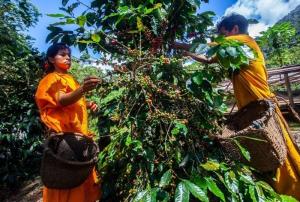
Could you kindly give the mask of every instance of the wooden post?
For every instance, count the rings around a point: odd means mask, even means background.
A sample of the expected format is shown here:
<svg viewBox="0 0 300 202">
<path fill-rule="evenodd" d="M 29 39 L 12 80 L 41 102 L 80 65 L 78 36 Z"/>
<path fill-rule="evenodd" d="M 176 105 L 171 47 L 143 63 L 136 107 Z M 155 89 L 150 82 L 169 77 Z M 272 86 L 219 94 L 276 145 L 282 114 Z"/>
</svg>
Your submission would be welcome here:
<svg viewBox="0 0 300 202">
<path fill-rule="evenodd" d="M 288 73 L 284 73 L 284 75 L 285 83 L 289 99 L 289 102 L 291 106 L 292 107 L 294 108 L 295 107 L 294 103 L 293 98 L 291 87 L 288 75 Z"/>
</svg>

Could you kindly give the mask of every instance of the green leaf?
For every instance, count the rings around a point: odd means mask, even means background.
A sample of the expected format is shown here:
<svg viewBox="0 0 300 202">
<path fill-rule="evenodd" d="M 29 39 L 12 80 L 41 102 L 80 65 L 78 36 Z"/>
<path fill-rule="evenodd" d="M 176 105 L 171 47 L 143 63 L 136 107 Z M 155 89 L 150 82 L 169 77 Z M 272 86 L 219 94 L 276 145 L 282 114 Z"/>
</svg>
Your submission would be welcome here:
<svg viewBox="0 0 300 202">
<path fill-rule="evenodd" d="M 196 72 L 192 77 L 192 81 L 198 85 L 201 85 L 204 79 L 204 76 L 202 72 Z"/>
<path fill-rule="evenodd" d="M 142 202 L 142 200 L 146 195 L 148 191 L 147 190 L 143 190 L 145 191 L 138 192 L 136 196 L 133 200 L 133 202 Z"/>
<path fill-rule="evenodd" d="M 67 24 L 74 24 L 75 23 L 75 19 L 71 18 L 67 18 L 66 21 Z"/>
<path fill-rule="evenodd" d="M 155 4 L 153 8 L 155 9 L 160 8 L 162 7 L 162 3 L 158 3 L 156 4 Z"/>
<path fill-rule="evenodd" d="M 58 18 L 67 17 L 63 14 L 47 14 L 47 16 L 52 17 Z"/>
<path fill-rule="evenodd" d="M 249 191 L 248 189 L 250 197 L 253 202 L 257 202 L 258 201 L 255 193 L 255 186 L 249 186 Z"/>
<path fill-rule="evenodd" d="M 147 192 L 142 199 L 141 202 L 152 202 L 152 194 L 153 193 L 149 192 L 151 190 L 147 191 Z"/>
<path fill-rule="evenodd" d="M 259 198 L 259 201 L 265 201 L 265 197 L 266 198 L 263 191 L 261 187 L 257 186 L 255 186 L 255 188 Z"/>
<path fill-rule="evenodd" d="M 92 34 L 91 37 L 93 41 L 97 43 L 100 42 L 101 39 L 99 35 L 97 34 Z"/>
<path fill-rule="evenodd" d="M 249 150 L 248 152 L 247 149 L 244 148 L 238 141 L 239 140 L 233 139 L 234 143 L 238 146 L 243 156 L 244 156 L 246 160 L 250 161 L 251 157 L 250 156 Z"/>
<path fill-rule="evenodd" d="M 152 12 L 154 12 L 152 11 L 156 9 L 153 8 L 146 8 L 144 11 L 144 15 L 150 14 Z"/>
<path fill-rule="evenodd" d="M 83 27 L 85 24 L 87 20 L 85 15 L 80 15 L 82 16 L 78 16 L 76 19 L 77 24 L 81 27 Z"/>
<path fill-rule="evenodd" d="M 153 188 L 152 187 L 151 192 L 150 194 L 151 198 L 150 202 L 156 202 L 157 200 L 157 196 L 160 189 L 158 188 Z"/>
<path fill-rule="evenodd" d="M 69 0 L 62 0 L 62 5 L 65 6 L 67 5 L 65 4 L 67 4 Z"/>
<path fill-rule="evenodd" d="M 227 47 L 226 50 L 227 53 L 231 56 L 235 58 L 239 55 L 238 54 L 237 51 L 235 47 Z"/>
<path fill-rule="evenodd" d="M 181 162 L 180 161 L 179 167 L 182 167 L 186 165 L 189 160 L 189 154 L 187 154 Z"/>
<path fill-rule="evenodd" d="M 224 179 L 225 185 L 232 195 L 236 196 L 238 193 L 239 189 L 238 182 L 235 176 L 235 173 L 231 170 L 228 171 L 230 172 L 226 172 L 224 176 Z"/>
<path fill-rule="evenodd" d="M 214 171 L 219 170 L 220 166 L 221 165 L 217 162 L 209 160 L 210 161 L 208 161 L 205 163 L 200 165 L 201 167 L 208 171 Z"/>
<path fill-rule="evenodd" d="M 185 124 L 181 123 L 177 121 L 174 122 L 175 126 L 172 130 L 171 133 L 172 135 L 176 135 L 180 133 L 186 136 L 186 135 L 188 132 L 188 130 Z"/>
<path fill-rule="evenodd" d="M 180 182 L 177 186 L 175 193 L 175 202 L 189 202 L 189 194 L 190 194 L 186 185 L 184 184 L 186 183 Z"/>
<path fill-rule="evenodd" d="M 244 45 L 240 47 L 247 58 L 251 60 L 255 59 L 255 54 L 253 50 L 248 46 L 246 45 Z"/>
<path fill-rule="evenodd" d="M 125 14 L 131 12 L 130 8 L 127 6 L 122 6 L 118 8 L 118 12 L 123 13 L 121 14 Z"/>
<path fill-rule="evenodd" d="M 161 79 L 163 75 L 163 72 L 161 72 L 157 74 L 156 77 L 157 80 Z"/>
<path fill-rule="evenodd" d="M 127 147 L 131 145 L 132 143 L 132 139 L 130 134 L 126 137 L 126 141 L 125 144 Z"/>
<path fill-rule="evenodd" d="M 216 54 L 220 46 L 218 45 L 213 47 L 211 47 L 207 52 L 207 54 L 206 52 L 207 57 L 211 57 Z"/>
<path fill-rule="evenodd" d="M 164 191 L 159 189 L 157 195 L 157 201 L 163 202 L 167 202 L 170 201 L 170 197 L 168 192 Z"/>
<path fill-rule="evenodd" d="M 201 201 L 208 202 L 209 200 L 208 196 L 206 195 L 205 191 L 204 191 L 199 187 L 190 181 L 188 180 L 183 180 L 183 182 L 191 193 L 192 193 L 192 195 Z"/>
<path fill-rule="evenodd" d="M 228 55 L 226 55 L 226 51 L 224 49 L 220 49 L 218 52 L 219 56 L 222 56 L 220 57 L 224 58 Z"/>
<path fill-rule="evenodd" d="M 240 181 L 244 182 L 248 184 L 255 185 L 255 183 L 252 178 L 250 174 L 244 174 L 239 172 L 240 176 Z"/>
<path fill-rule="evenodd" d="M 219 188 L 215 182 L 211 177 L 205 177 L 205 179 L 207 182 L 208 189 L 216 196 L 219 198 L 223 201 L 225 201 L 225 197 L 223 193 Z"/>
<path fill-rule="evenodd" d="M 296 202 L 299 200 L 297 200 L 291 196 L 284 195 L 280 195 L 280 197 L 282 201 L 283 202 Z"/>
<path fill-rule="evenodd" d="M 159 187 L 164 188 L 162 187 L 168 186 L 171 181 L 172 177 L 172 173 L 171 170 L 169 170 L 165 172 L 162 176 L 159 183 Z"/>
<path fill-rule="evenodd" d="M 141 18 L 139 17 L 137 17 L 137 27 L 138 31 L 140 31 L 144 30 L 144 26 Z"/>
</svg>

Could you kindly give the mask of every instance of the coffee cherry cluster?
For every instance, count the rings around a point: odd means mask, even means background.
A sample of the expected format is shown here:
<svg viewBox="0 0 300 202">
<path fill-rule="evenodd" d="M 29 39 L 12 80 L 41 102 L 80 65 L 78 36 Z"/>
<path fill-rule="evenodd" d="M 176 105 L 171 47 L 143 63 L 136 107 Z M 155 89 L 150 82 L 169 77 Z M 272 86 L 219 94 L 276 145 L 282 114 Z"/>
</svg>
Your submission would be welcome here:
<svg viewBox="0 0 300 202">
<path fill-rule="evenodd" d="M 153 36 L 151 30 L 150 29 L 146 27 L 145 30 L 144 35 L 145 33 L 145 36 L 148 41 L 152 41 L 153 40 Z"/>
</svg>

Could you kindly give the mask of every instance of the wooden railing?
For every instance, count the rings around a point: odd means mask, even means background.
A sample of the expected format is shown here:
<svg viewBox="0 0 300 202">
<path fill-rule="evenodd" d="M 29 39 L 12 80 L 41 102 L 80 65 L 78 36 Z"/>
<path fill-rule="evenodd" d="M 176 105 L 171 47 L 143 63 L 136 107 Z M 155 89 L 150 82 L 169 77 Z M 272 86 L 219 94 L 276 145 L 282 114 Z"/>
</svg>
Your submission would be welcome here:
<svg viewBox="0 0 300 202">
<path fill-rule="evenodd" d="M 291 87 L 291 83 L 300 83 L 300 65 L 295 65 L 293 66 L 288 66 L 276 69 L 272 69 L 268 70 L 268 73 L 269 77 L 268 81 L 270 85 L 282 85 L 284 84 L 288 94 L 289 104 L 293 107 L 295 107 L 295 104 L 293 96 Z"/>
<path fill-rule="evenodd" d="M 268 74 L 268 82 L 270 86 L 279 85 L 284 85 L 287 91 L 289 104 L 292 106 L 290 107 L 295 107 L 295 103 L 292 92 L 291 85 L 293 83 L 299 83 L 300 85 L 300 63 L 299 65 L 287 66 L 279 68 L 273 69 L 269 69 L 267 70 Z M 223 82 L 220 85 L 221 88 L 228 91 L 233 91 L 232 83 L 228 80 Z M 296 103 L 296 104 L 300 104 L 300 103 Z"/>
</svg>

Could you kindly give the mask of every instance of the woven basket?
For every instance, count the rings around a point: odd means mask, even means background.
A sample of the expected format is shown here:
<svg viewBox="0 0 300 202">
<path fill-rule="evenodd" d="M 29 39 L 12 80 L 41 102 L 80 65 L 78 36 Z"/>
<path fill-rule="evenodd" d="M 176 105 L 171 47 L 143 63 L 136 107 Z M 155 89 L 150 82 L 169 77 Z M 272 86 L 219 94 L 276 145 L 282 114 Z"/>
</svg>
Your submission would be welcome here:
<svg viewBox="0 0 300 202">
<path fill-rule="evenodd" d="M 93 140 L 78 133 L 61 133 L 50 136 L 45 142 L 42 162 L 41 169 L 41 178 L 44 185 L 49 188 L 62 189 L 69 189 L 78 186 L 84 182 L 92 171 L 97 161 L 97 155 L 99 151 L 97 144 L 94 143 Z"/>
<path fill-rule="evenodd" d="M 217 137 L 222 146 L 232 159 L 240 161 L 262 172 L 274 171 L 277 168 L 284 163 L 287 155 L 287 150 L 283 134 L 279 124 L 277 115 L 275 113 L 275 106 L 271 101 L 265 100 L 258 100 L 250 103 L 238 111 L 238 112 L 228 119 L 228 123 L 224 128 L 221 135 Z M 238 141 L 242 147 L 244 147 L 250 154 L 250 161 L 247 161 L 243 155 L 242 155 L 238 146 L 234 141 L 234 139 Z"/>
</svg>

